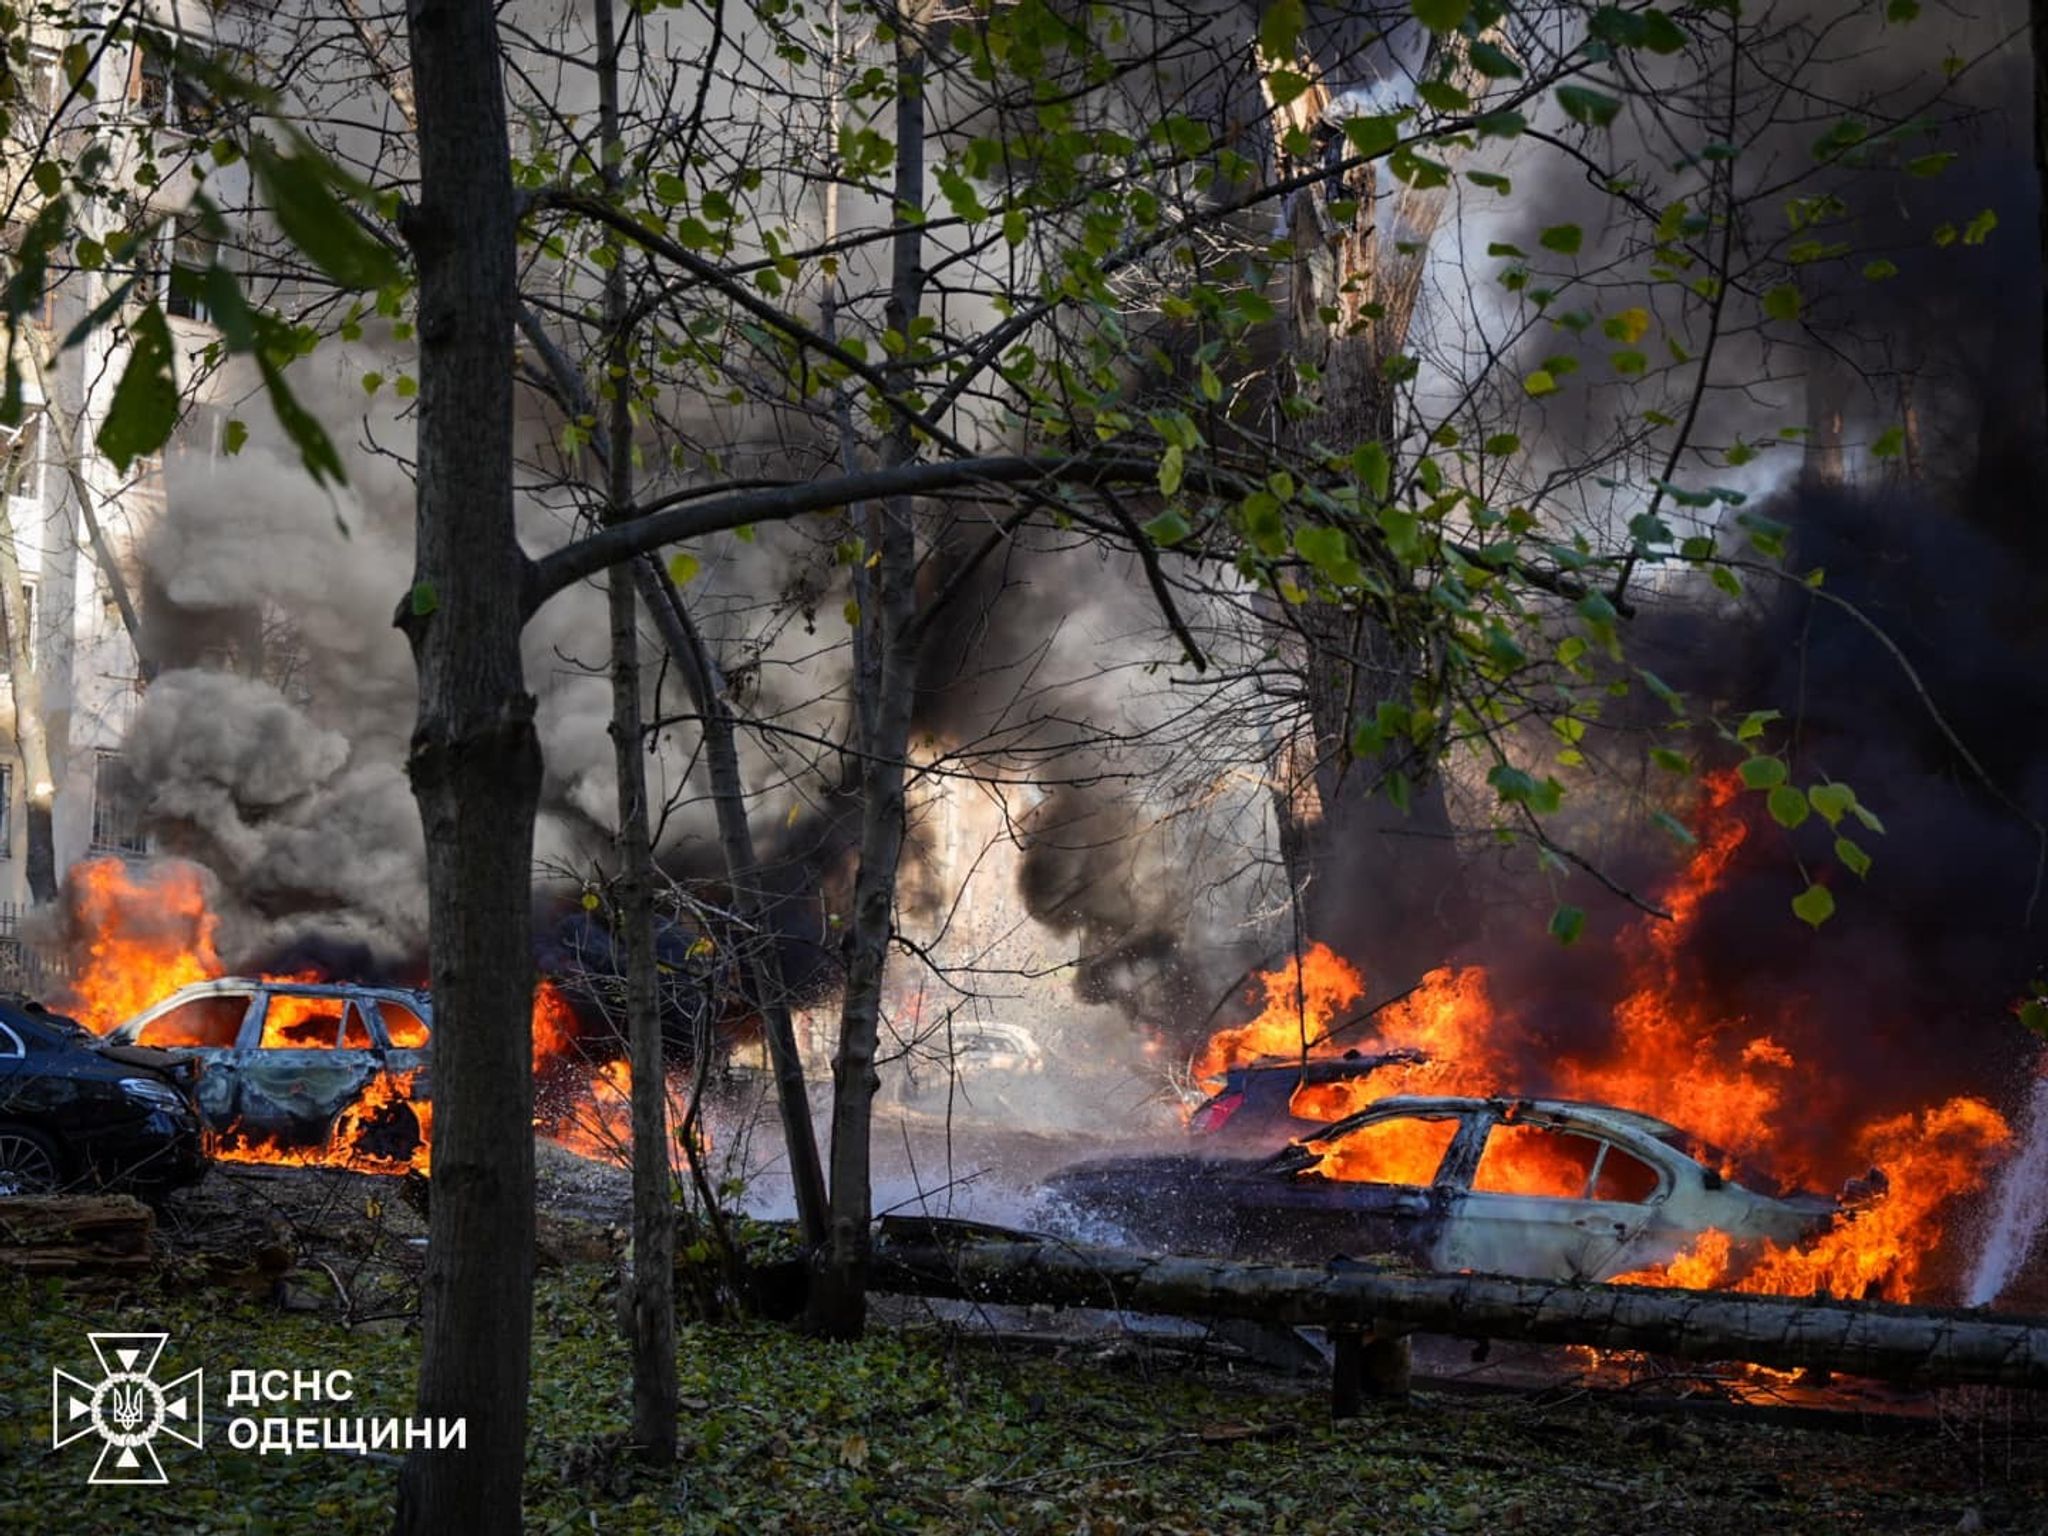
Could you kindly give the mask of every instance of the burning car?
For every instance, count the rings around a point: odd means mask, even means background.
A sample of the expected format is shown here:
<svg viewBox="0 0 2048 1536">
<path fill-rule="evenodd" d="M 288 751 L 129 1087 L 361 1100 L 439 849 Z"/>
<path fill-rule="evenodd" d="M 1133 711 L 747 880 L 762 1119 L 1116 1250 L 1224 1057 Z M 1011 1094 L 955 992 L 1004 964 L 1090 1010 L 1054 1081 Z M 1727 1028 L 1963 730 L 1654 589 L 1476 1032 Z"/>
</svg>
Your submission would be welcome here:
<svg viewBox="0 0 2048 1536">
<path fill-rule="evenodd" d="M 1368 1053 L 1353 1049 L 1334 1057 L 1315 1057 L 1307 1060 L 1268 1058 L 1229 1067 L 1215 1092 L 1195 1106 L 1189 1118 L 1189 1129 L 1198 1134 L 1248 1141 L 1315 1134 L 1322 1122 L 1295 1114 L 1294 1102 L 1301 1088 L 1358 1083 L 1385 1067 L 1424 1065 L 1428 1055 L 1413 1047 Z"/>
<path fill-rule="evenodd" d="M 230 1149 L 237 1143 L 306 1151 L 305 1162 L 329 1147 L 343 1164 L 385 1172 L 408 1166 L 423 1152 L 428 1132 L 430 1004 L 424 993 L 408 989 L 264 978 L 226 978 L 186 985 L 118 1027 L 105 1038 L 114 1045 L 155 1047 L 200 1062 L 197 1102 L 214 1134 Z"/>
<path fill-rule="evenodd" d="M 76 1185 L 123 1186 L 151 1196 L 197 1179 L 206 1171 L 200 1119 L 190 1094 L 195 1069 L 158 1052 L 100 1043 L 76 1022 L 34 1004 L 0 1003 L 0 1197 L 52 1192 Z"/>
<path fill-rule="evenodd" d="M 1075 1214 L 1108 1221 L 1140 1245 L 1319 1263 L 1336 1256 L 1391 1256 L 1441 1272 L 1470 1271 L 1540 1279 L 1598 1280 L 1671 1261 L 1707 1232 L 1721 1233 L 1738 1247 L 1793 1244 L 1829 1227 L 1842 1208 L 1828 1197 L 1753 1189 L 1721 1172 L 1720 1159 L 1675 1126 L 1626 1109 L 1560 1100 L 1395 1096 L 1325 1126 L 1261 1159 L 1181 1155 L 1127 1157 L 1082 1164 L 1053 1177 L 1048 1193 Z"/>
</svg>

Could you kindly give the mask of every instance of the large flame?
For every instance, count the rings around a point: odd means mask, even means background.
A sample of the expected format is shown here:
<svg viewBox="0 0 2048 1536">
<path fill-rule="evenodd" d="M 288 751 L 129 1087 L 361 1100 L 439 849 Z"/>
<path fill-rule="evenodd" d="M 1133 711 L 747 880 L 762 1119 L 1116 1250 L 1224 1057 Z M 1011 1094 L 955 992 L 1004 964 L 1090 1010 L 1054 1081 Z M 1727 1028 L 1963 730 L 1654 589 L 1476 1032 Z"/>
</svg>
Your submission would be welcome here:
<svg viewBox="0 0 2048 1536">
<path fill-rule="evenodd" d="M 1809 1085 L 1801 1081 L 1795 1056 L 1770 1030 L 1725 1013 L 1692 975 L 1688 951 L 1706 898 L 1728 871 L 1750 834 L 1733 773 L 1713 776 L 1704 787 L 1692 853 L 1660 895 L 1668 919 L 1635 922 L 1617 941 L 1628 982 L 1601 1050 L 1579 1056 L 1546 1049 L 1523 1022 L 1495 1006 L 1480 966 L 1437 968 L 1399 999 L 1366 1014 L 1366 981 L 1357 968 L 1320 942 L 1256 980 L 1260 1011 L 1249 1023 L 1217 1032 L 1195 1063 L 1195 1075 L 1212 1086 L 1232 1065 L 1267 1058 L 1298 1060 L 1362 1051 L 1415 1050 L 1427 1060 L 1390 1064 L 1364 1077 L 1297 1088 L 1291 1109 L 1304 1120 L 1333 1121 L 1396 1093 L 1484 1096 L 1534 1094 L 1607 1103 L 1659 1116 L 1712 1147 L 1735 1149 L 1787 1182 L 1832 1185 L 1875 1166 L 1886 1176 L 1881 1196 L 1857 1202 L 1827 1233 L 1794 1249 L 1744 1253 L 1723 1234 L 1709 1233 L 1676 1262 L 1626 1278 L 1666 1284 L 1910 1300 L 1927 1285 L 1927 1255 L 1939 1250 L 1960 1196 L 1978 1191 L 2012 1137 L 2003 1117 L 1983 1100 L 1963 1096 L 1909 1113 L 1873 1117 L 1841 1146 L 1817 1145 L 1807 1126 L 1788 1124 Z M 1449 1122 L 1410 1121 L 1371 1136 L 1315 1145 L 1331 1177 L 1404 1183 L 1428 1182 L 1449 1143 Z M 1549 1136 L 1502 1127 L 1491 1139 L 1475 1183 L 1495 1193 L 1578 1194 L 1589 1170 Z M 1742 1171 L 1728 1155 L 1720 1171 L 1739 1179 Z"/>
<path fill-rule="evenodd" d="M 74 964 L 58 1000 L 63 1009 L 98 1033 L 105 1033 L 183 986 L 228 975 L 216 945 L 218 920 L 209 903 L 209 875 L 198 865 L 169 859 L 134 866 L 114 857 L 74 865 L 65 885 Z M 540 1085 L 536 1130 L 578 1155 L 616 1160 L 630 1147 L 630 1072 L 627 1061 L 587 1062 L 580 1051 L 581 1023 L 571 1002 L 554 982 L 543 978 L 536 987 L 532 1013 L 532 1066 Z M 219 1129 L 208 1138 L 214 1156 L 231 1161 L 339 1167 L 359 1172 L 391 1174 L 430 1170 L 432 1107 L 416 1094 L 417 1071 L 379 1071 L 337 1118 L 325 1143 L 311 1145 L 277 1140 L 238 1122 Z M 262 1047 L 316 1047 L 336 1041 L 339 1005 L 331 998 L 278 996 L 265 1011 Z M 386 1007 L 383 1015 L 394 1049 L 416 1049 L 428 1044 L 424 1023 L 407 1011 Z M 315 982 L 328 979 L 313 971 L 264 974 L 271 981 Z M 680 1084 L 670 1083 L 671 1109 L 680 1124 Z"/>
</svg>

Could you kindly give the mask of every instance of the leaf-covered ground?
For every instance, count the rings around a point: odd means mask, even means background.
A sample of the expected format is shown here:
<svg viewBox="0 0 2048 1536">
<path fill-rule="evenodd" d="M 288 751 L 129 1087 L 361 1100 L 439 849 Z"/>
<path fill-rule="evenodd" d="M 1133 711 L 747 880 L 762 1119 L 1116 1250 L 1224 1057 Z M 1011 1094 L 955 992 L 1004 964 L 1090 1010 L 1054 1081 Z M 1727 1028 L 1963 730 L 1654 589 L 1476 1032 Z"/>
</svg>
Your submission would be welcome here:
<svg viewBox="0 0 2048 1536">
<path fill-rule="evenodd" d="M 1586 1400 L 1547 1404 L 1510 1396 L 1419 1398 L 1332 1426 L 1321 1399 L 1169 1358 L 1102 1363 L 1002 1350 L 932 1330 L 881 1333 L 856 1347 L 824 1347 L 768 1326 L 685 1327 L 679 1357 L 685 1405 L 680 1465 L 660 1473 L 635 1464 L 618 1443 L 628 1398 L 602 1270 L 575 1267 L 544 1278 L 538 1298 L 528 1528 L 535 1532 L 1328 1532 L 1349 1535 L 1414 1532 L 1827 1533 L 2048 1530 L 2048 1446 L 2008 1399 L 1981 1397 L 1909 1432 L 1875 1435 L 1627 1413 Z M 402 1416 L 409 1408 L 414 1341 L 400 1323 L 345 1331 L 327 1314 L 284 1311 L 223 1288 L 147 1287 L 130 1296 L 78 1295 L 0 1275 L 0 1531 L 87 1533 L 273 1532 L 317 1536 L 381 1530 L 396 1464 L 337 1453 L 256 1456 L 227 1447 L 225 1388 L 233 1368 L 353 1371 L 352 1413 Z M 84 1442 L 53 1453 L 48 1428 L 52 1366 L 92 1376 L 88 1330 L 167 1330 L 172 1336 L 160 1374 L 206 1367 L 209 1449 L 169 1448 L 167 1488 L 87 1488 L 94 1451 Z"/>
</svg>

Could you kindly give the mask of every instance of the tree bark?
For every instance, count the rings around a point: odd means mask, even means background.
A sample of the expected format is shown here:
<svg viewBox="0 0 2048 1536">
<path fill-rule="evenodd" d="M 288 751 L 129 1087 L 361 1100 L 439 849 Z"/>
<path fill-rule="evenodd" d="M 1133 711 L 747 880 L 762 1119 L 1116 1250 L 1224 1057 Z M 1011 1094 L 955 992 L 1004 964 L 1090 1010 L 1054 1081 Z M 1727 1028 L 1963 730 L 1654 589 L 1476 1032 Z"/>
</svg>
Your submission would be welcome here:
<svg viewBox="0 0 2048 1536">
<path fill-rule="evenodd" d="M 1353 730 L 1386 702 L 1408 707 L 1426 663 L 1419 636 L 1424 619 L 1399 568 L 1388 568 L 1388 596 L 1311 601 L 1274 612 L 1278 639 L 1297 658 L 1305 705 L 1305 742 L 1290 744 L 1276 804 L 1282 850 L 1311 935 L 1325 939 L 1362 964 L 1375 991 L 1399 991 L 1441 960 L 1466 928 L 1453 909 L 1462 878 L 1442 783 L 1435 771 L 1435 742 L 1398 741 L 1362 760 L 1352 753 Z M 1306 454 L 1314 443 L 1381 444 L 1392 456 L 1399 439 L 1396 392 L 1386 366 L 1404 347 L 1420 294 L 1425 248 L 1445 209 L 1443 192 L 1380 184 L 1378 166 L 1367 163 L 1331 186 L 1298 192 L 1285 206 L 1293 249 L 1286 340 L 1319 410 L 1297 423 L 1282 417 L 1281 434 Z M 1288 146 L 1291 130 L 1321 142 L 1337 131 L 1320 115 L 1329 98 L 1314 60 L 1292 61 L 1312 81 L 1309 89 L 1284 106 L 1274 103 L 1275 161 L 1281 175 L 1300 168 Z M 1398 802 L 1385 786 L 1397 774 L 1408 786 Z"/>
<path fill-rule="evenodd" d="M 741 971 L 764 1028 L 776 1087 L 799 1224 L 806 1247 L 816 1253 L 828 1238 L 827 1200 L 801 1058 L 798 1051 L 776 935 L 767 930 L 758 859 L 747 816 L 744 784 L 739 769 L 733 720 L 719 673 L 675 586 L 651 555 L 634 562 L 644 599 L 682 673 L 699 718 L 732 905 L 743 925 L 761 936 Z"/>
<path fill-rule="evenodd" d="M 13 1197 L 0 1202 L 0 1270 L 57 1275 L 141 1272 L 155 1267 L 153 1211 L 146 1204 L 128 1195 L 98 1196 L 59 1195 L 39 1197 Z"/>
<path fill-rule="evenodd" d="M 407 1536 L 505 1536 L 520 1531 L 530 1353 L 533 1224 L 531 855 L 542 762 L 521 664 L 522 593 L 531 568 L 516 542 L 512 482 L 515 213 L 495 20 L 491 0 L 413 0 L 407 15 L 419 116 L 419 201 L 402 223 L 417 262 L 420 364 L 415 588 L 401 612 L 419 676 L 419 710 L 408 766 L 426 837 L 434 1027 L 434 1193 L 423 1295 L 419 1417 L 464 1423 L 465 1444 L 412 1453 L 401 1475 L 395 1529 Z"/>
<path fill-rule="evenodd" d="M 879 1085 L 875 1064 L 884 975 L 893 926 L 896 879 L 905 833 L 906 757 L 915 696 L 916 536 L 914 504 L 908 496 L 891 496 L 879 504 L 873 610 L 857 617 L 875 677 L 860 733 L 863 823 L 834 1076 L 828 1249 L 813 1286 L 805 1324 L 823 1337 L 856 1338 L 864 1330 L 871 1199 L 872 1099 Z M 924 207 L 925 63 L 921 41 L 907 19 L 897 33 L 897 161 L 893 196 L 898 215 L 892 252 L 891 288 L 885 311 L 887 329 L 908 339 L 920 309 L 923 284 L 921 223 L 900 213 Z M 908 425 L 899 421 L 884 444 L 884 467 L 899 467 L 914 458 L 917 443 Z M 891 368 L 890 388 L 897 393 L 913 384 L 914 367 L 906 363 Z"/>
<path fill-rule="evenodd" d="M 2048 0 L 2030 0 L 2029 15 L 2034 84 L 2033 99 L 2033 152 L 2037 197 L 2037 252 L 2040 264 L 2040 349 L 2043 365 L 2043 397 L 2048 400 Z"/>
<path fill-rule="evenodd" d="M 1058 1242 L 957 1239 L 947 1223 L 885 1222 L 872 1259 L 875 1289 L 1007 1304 L 1051 1304 L 1194 1317 L 1247 1318 L 1282 1325 L 1380 1329 L 1388 1337 L 1410 1327 L 1453 1335 L 1634 1350 L 1687 1359 L 1737 1360 L 1786 1369 L 1816 1367 L 1864 1376 L 2048 1389 L 2048 1321 L 1872 1303 L 1380 1270 L 1360 1265 L 1315 1269 L 1202 1258 L 1146 1255 Z"/>
<path fill-rule="evenodd" d="M 665 1070 L 654 943 L 653 877 L 633 564 L 623 561 L 608 572 L 613 740 L 617 788 L 619 877 L 614 886 L 614 924 L 625 954 L 624 996 L 631 1076 L 633 1266 L 630 1302 L 634 1440 L 647 1460 L 661 1465 L 675 1460 L 677 1407 L 674 1250 L 675 1214 L 669 1153 Z M 630 518 L 633 494 L 631 327 L 625 263 L 616 261 L 606 273 L 604 299 L 607 337 L 605 379 L 610 391 L 606 467 L 607 523 Z M 624 155 L 619 123 L 619 37 L 612 0 L 594 0 L 601 130 L 606 182 L 616 191 Z"/>
<path fill-rule="evenodd" d="M 55 785 L 39 678 L 35 669 L 35 648 L 24 580 L 4 486 L 0 488 L 0 607 L 4 607 L 5 652 L 14 714 L 14 730 L 23 779 L 25 815 L 25 853 L 26 873 L 32 901 L 39 906 L 57 900 L 58 890 L 53 825 Z"/>
</svg>

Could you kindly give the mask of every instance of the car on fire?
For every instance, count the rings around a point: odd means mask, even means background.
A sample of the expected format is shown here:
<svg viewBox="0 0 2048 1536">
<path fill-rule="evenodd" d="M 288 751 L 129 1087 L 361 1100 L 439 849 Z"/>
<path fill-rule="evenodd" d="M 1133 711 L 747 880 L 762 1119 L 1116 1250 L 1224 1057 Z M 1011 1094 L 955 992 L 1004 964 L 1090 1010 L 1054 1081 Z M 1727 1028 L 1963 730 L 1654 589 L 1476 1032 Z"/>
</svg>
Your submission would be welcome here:
<svg viewBox="0 0 2048 1536">
<path fill-rule="evenodd" d="M 208 1167 L 202 1141 L 202 1124 L 191 1092 L 197 1069 L 160 1052 L 100 1042 L 75 1021 L 26 1000 L 0 1001 L 0 1198 L 80 1188 L 116 1187 L 152 1197 L 198 1179 Z"/>
<path fill-rule="evenodd" d="M 1538 1279 L 1598 1280 L 1670 1261 L 1710 1229 L 1726 1235 L 1738 1251 L 1769 1241 L 1786 1246 L 1827 1228 L 1844 1207 L 1825 1196 L 1781 1191 L 1752 1170 L 1732 1170 L 1724 1155 L 1655 1117 L 1612 1106 L 1543 1099 L 1393 1096 L 1259 1157 L 1172 1155 L 1118 1157 L 1073 1166 L 1050 1179 L 1047 1194 L 1070 1214 L 1109 1223 L 1137 1245 L 1309 1262 L 1387 1257 L 1441 1272 L 1468 1271 Z"/>
<path fill-rule="evenodd" d="M 426 1101 L 431 1095 L 428 1071 L 432 1010 L 425 992 L 404 988 L 252 978 L 223 978 L 184 986 L 114 1029 L 106 1038 L 115 1045 L 153 1047 L 198 1063 L 197 1102 L 212 1130 L 298 1148 L 326 1145 L 338 1122 L 383 1074 L 405 1075 L 411 1098 Z M 419 1126 L 408 1110 L 388 1135 L 399 1144 L 367 1148 L 403 1159 L 419 1141 Z"/>
<path fill-rule="evenodd" d="M 1195 1105 L 1188 1118 L 1188 1128 L 1197 1135 L 1224 1137 L 1236 1143 L 1312 1135 L 1322 1123 L 1295 1114 L 1292 1102 L 1300 1088 L 1362 1081 L 1385 1067 L 1423 1065 L 1429 1058 L 1421 1049 L 1403 1047 L 1377 1052 L 1348 1050 L 1338 1056 L 1297 1059 L 1265 1058 L 1228 1067 L 1216 1091 Z"/>
</svg>

